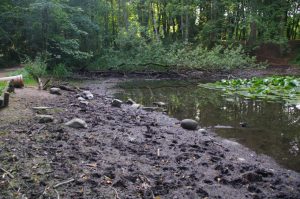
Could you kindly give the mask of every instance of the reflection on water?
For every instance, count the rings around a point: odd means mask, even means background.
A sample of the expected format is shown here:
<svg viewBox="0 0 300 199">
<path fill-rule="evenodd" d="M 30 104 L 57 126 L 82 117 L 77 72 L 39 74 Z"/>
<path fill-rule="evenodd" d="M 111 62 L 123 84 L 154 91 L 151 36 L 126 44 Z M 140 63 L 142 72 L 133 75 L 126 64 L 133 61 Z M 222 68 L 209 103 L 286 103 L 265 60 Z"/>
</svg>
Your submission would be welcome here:
<svg viewBox="0 0 300 199">
<path fill-rule="evenodd" d="M 215 128 L 216 133 L 223 137 L 235 140 L 254 150 L 258 153 L 266 154 L 272 157 L 279 163 L 287 168 L 300 172 L 300 156 L 299 152 L 300 138 L 300 111 L 294 107 L 288 107 L 280 103 L 261 101 L 246 100 L 237 96 L 232 98 L 222 96 L 222 92 L 198 87 L 196 83 L 170 80 L 155 80 L 151 81 L 141 80 L 136 80 L 120 84 L 122 91 L 116 95 L 123 100 L 130 98 L 146 106 L 153 106 L 152 103 L 159 101 L 168 103 L 167 111 L 169 115 L 179 119 L 192 118 L 197 119 L 202 127 L 229 126 L 234 128 Z M 240 125 L 240 121 L 247 123 L 247 127 L 243 129 Z"/>
</svg>

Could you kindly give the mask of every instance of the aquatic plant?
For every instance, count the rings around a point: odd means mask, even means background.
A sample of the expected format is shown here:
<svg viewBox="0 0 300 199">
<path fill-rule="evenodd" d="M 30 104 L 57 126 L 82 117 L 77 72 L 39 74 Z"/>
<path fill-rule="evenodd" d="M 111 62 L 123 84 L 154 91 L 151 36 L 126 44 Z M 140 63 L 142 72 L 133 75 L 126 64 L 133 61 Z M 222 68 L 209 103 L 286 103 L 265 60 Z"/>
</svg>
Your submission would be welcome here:
<svg viewBox="0 0 300 199">
<path fill-rule="evenodd" d="M 237 94 L 243 96 L 248 99 L 263 99 L 271 101 L 283 101 L 289 104 L 300 104 L 300 78 L 288 76 L 281 77 L 279 76 L 274 76 L 272 77 L 259 78 L 255 77 L 250 79 L 240 79 L 222 80 L 214 83 L 200 84 L 201 87 L 212 89 L 219 89 L 223 90 L 226 95 L 233 95 Z"/>
</svg>

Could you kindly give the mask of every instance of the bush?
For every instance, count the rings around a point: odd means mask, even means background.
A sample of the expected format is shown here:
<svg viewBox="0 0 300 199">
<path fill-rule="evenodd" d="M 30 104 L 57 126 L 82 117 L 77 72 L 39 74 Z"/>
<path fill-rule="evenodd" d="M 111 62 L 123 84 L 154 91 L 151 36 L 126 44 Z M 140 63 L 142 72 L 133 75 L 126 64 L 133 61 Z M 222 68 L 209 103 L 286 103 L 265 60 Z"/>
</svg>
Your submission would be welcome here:
<svg viewBox="0 0 300 199">
<path fill-rule="evenodd" d="M 234 47 L 225 47 L 221 45 L 218 45 L 211 49 L 201 46 L 193 46 L 189 44 L 179 43 L 174 43 L 171 45 L 165 45 L 159 40 L 146 34 L 140 35 L 138 29 L 139 27 L 131 26 L 128 31 L 121 31 L 121 33 L 115 41 L 116 47 L 106 51 L 93 62 L 89 67 L 90 69 L 103 70 L 128 71 L 147 71 L 152 70 L 159 71 L 163 71 L 171 69 L 183 69 L 187 68 L 194 69 L 202 69 L 209 70 L 222 69 L 227 70 L 237 68 L 241 68 L 253 66 L 256 66 L 255 61 L 256 61 L 255 57 L 248 56 L 244 51 L 242 46 Z"/>
<path fill-rule="evenodd" d="M 35 60 L 27 59 L 26 59 L 24 63 L 23 63 L 25 67 L 24 67 L 27 72 L 33 77 L 37 79 L 37 78 L 45 76 L 47 73 L 47 65 L 45 61 L 40 57 L 39 56 L 34 59 Z"/>
<path fill-rule="evenodd" d="M 58 78 L 60 78 L 65 77 L 70 75 L 70 72 L 68 68 L 63 64 L 57 64 L 59 65 L 55 65 L 50 72 L 51 76 Z"/>
</svg>

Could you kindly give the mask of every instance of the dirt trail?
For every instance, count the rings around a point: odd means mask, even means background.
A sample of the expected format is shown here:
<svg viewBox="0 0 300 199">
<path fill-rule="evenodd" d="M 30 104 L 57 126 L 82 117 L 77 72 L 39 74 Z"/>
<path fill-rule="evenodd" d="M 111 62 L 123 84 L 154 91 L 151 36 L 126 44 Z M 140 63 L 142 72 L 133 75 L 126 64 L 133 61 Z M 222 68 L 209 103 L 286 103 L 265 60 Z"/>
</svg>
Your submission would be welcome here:
<svg viewBox="0 0 300 199">
<path fill-rule="evenodd" d="M 0 72 L 0 79 L 2 77 L 6 77 L 9 73 L 13 72 L 19 69 L 21 69 L 21 67 L 19 66 L 16 67 L 8 68 L 1 69 Z"/>
<path fill-rule="evenodd" d="M 157 199 L 178 198 L 239 198 L 300 198 L 300 174 L 279 167 L 274 161 L 267 157 L 258 155 L 237 143 L 219 138 L 212 132 L 203 133 L 183 130 L 177 120 L 156 112 L 147 112 L 124 105 L 120 108 L 111 107 L 110 103 L 112 99 L 110 87 L 119 79 L 109 79 L 87 84 L 86 89 L 90 90 L 95 94 L 95 98 L 86 107 L 77 100 L 75 92 L 65 92 L 60 96 L 50 97 L 47 93 L 42 93 L 42 97 L 33 91 L 26 89 L 20 92 L 33 92 L 26 96 L 17 91 L 16 102 L 24 102 L 23 111 L 17 112 L 20 116 L 26 112 L 27 120 L 15 120 L 9 124 L 5 124 L 0 120 L 0 153 L 1 166 L 15 178 L 10 178 L 8 174 L 0 170 L 1 177 L 0 184 L 0 198 L 59 198 L 80 198 L 84 199 L 101 198 L 133 198 Z M 55 118 L 55 123 L 39 124 L 32 117 L 35 113 L 29 108 L 37 105 L 56 107 L 58 111 L 50 112 Z M 63 123 L 75 117 L 82 118 L 89 124 L 87 129 L 73 129 L 66 127 Z"/>
</svg>

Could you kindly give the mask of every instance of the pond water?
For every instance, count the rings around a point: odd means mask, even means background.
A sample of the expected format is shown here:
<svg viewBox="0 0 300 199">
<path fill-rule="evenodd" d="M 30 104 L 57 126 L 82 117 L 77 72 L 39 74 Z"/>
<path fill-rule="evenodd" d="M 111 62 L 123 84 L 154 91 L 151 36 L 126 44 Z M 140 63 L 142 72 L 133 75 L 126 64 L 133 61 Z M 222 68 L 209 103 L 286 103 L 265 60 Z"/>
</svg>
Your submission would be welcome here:
<svg viewBox="0 0 300 199">
<path fill-rule="evenodd" d="M 161 101 L 167 103 L 166 112 L 171 116 L 180 120 L 190 118 L 199 121 L 201 127 L 212 128 L 219 136 L 236 141 L 253 150 L 260 154 L 265 154 L 274 158 L 278 163 L 287 168 L 300 172 L 300 156 L 299 152 L 300 140 L 300 110 L 292 106 L 287 106 L 283 103 L 262 101 L 249 100 L 236 96 L 229 98 L 223 95 L 222 91 L 210 90 L 196 86 L 200 82 L 195 82 L 172 80 L 134 80 L 119 84 L 121 90 L 115 96 L 124 100 L 131 98 L 138 103 L 148 106 L 153 106 L 153 102 Z M 241 127 L 241 122 L 246 123 L 246 127 Z"/>
</svg>

